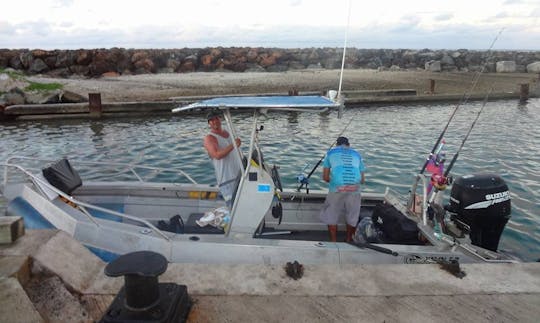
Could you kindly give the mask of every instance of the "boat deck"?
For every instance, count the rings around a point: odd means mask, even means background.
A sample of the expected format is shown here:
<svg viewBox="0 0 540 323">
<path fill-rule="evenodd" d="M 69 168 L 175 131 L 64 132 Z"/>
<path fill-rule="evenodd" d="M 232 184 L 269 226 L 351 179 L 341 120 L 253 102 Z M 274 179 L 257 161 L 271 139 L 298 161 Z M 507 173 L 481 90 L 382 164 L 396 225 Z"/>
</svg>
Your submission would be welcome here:
<svg viewBox="0 0 540 323">
<path fill-rule="evenodd" d="M 186 285 L 194 304 L 186 322 L 465 322 L 537 322 L 540 312 L 540 263 L 515 263 L 511 264 L 464 264 L 460 267 L 467 275 L 461 279 L 435 265 L 305 265 L 303 277 L 297 280 L 287 277 L 282 266 L 252 265 L 221 265 L 171 264 L 159 280 Z M 41 321 L 73 321 L 78 318 L 99 321 L 123 283 L 123 278 L 110 278 L 103 275 L 104 264 L 83 246 L 63 232 L 54 230 L 31 230 L 10 246 L 0 246 L 0 319 L 7 322 Z M 55 275 L 41 276 L 29 270 L 31 262 Z"/>
</svg>

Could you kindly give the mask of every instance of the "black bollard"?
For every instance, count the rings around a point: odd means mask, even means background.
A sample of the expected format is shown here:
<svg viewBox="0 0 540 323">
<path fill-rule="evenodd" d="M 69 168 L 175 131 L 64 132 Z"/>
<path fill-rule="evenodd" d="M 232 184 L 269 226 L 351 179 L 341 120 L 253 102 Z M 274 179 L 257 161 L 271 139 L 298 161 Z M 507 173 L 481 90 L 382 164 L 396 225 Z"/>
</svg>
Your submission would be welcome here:
<svg viewBox="0 0 540 323">
<path fill-rule="evenodd" d="M 114 277 L 124 276 L 124 285 L 105 313 L 100 322 L 185 322 L 190 308 L 190 303 L 186 286 L 172 283 L 158 283 L 158 276 L 165 272 L 168 264 L 166 258 L 158 253 L 147 251 L 138 251 L 121 256 L 106 266 L 104 271 L 107 276 Z"/>
</svg>

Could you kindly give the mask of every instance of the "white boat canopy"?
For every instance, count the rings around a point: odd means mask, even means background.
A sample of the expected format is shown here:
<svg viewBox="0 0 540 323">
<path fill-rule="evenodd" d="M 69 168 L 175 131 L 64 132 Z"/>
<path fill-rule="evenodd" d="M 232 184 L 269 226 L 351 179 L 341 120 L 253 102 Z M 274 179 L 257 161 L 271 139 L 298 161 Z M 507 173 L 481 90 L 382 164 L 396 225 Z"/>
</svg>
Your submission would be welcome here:
<svg viewBox="0 0 540 323">
<path fill-rule="evenodd" d="M 340 103 L 336 102 L 325 96 L 243 96 L 239 97 L 222 97 L 199 101 L 186 106 L 174 108 L 171 112 L 179 112 L 197 109 L 203 109 L 207 108 L 216 109 L 227 109 L 231 108 L 268 110 L 279 111 L 284 111 L 323 112 L 331 108 L 340 108 Z"/>
</svg>

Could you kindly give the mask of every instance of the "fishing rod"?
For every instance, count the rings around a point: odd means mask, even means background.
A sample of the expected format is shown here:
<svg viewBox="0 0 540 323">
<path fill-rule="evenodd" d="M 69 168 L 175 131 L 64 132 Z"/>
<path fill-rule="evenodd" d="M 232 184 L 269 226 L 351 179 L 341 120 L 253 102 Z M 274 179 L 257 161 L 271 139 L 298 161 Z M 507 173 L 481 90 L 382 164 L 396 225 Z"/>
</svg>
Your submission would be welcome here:
<svg viewBox="0 0 540 323">
<path fill-rule="evenodd" d="M 450 172 L 458 157 L 461 150 L 464 146 L 464 145 L 473 129 L 483 110 L 487 103 L 489 97 L 493 91 L 492 87 L 488 93 L 487 93 L 485 97 L 481 108 L 478 112 L 467 133 L 463 139 L 461 144 L 457 151 L 454 155 L 451 161 L 444 174 L 445 179 L 446 178 Z"/>
<path fill-rule="evenodd" d="M 428 213 L 431 213 L 430 218 L 435 217 L 434 226 L 435 235 L 439 234 L 438 239 L 443 239 L 445 236 L 441 229 L 445 227 L 443 217 L 444 211 L 441 206 L 434 202 L 438 193 L 444 190 L 451 181 L 448 176 L 459 155 L 460 152 L 468 138 L 488 101 L 489 95 L 492 93 L 493 89 L 492 87 L 485 97 L 482 105 L 475 118 L 462 141 L 460 146 L 454 155 L 449 165 L 443 175 L 433 175 L 431 180 L 438 185 L 434 185 L 434 189 L 428 199 Z"/>
<path fill-rule="evenodd" d="M 297 192 L 299 192 L 305 184 L 307 188 L 307 186 L 309 179 L 313 174 L 318 167 L 322 162 L 326 156 L 326 152 L 316 164 L 307 176 L 308 177 L 302 177 L 301 184 L 297 188 Z M 352 122 L 354 119 L 352 116 L 351 118 L 344 128 L 339 134 L 338 137 L 341 137 L 346 130 Z M 328 151 L 333 148 L 337 141 L 335 139 L 330 146 L 326 151 Z"/>
<path fill-rule="evenodd" d="M 460 106 L 466 103 L 469 99 L 478 82 L 481 75 L 484 71 L 493 54 L 492 49 L 494 45 L 505 28 L 503 26 L 492 42 L 488 50 L 489 54 L 481 70 L 477 73 L 473 79 L 471 87 L 468 92 L 465 92 L 453 111 L 449 119 L 427 158 L 419 174 L 423 174 L 429 162 L 433 157 L 436 150 L 443 138 L 449 126 Z"/>
</svg>

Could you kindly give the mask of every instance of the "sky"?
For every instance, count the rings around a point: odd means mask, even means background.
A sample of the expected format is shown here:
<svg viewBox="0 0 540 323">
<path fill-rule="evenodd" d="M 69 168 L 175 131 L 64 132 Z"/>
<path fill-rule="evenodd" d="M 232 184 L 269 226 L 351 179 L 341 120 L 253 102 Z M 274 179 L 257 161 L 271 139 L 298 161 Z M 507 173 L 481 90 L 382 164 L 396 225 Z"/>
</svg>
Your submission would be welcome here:
<svg viewBox="0 0 540 323">
<path fill-rule="evenodd" d="M 314 0 L 154 0 L 141 2 L 130 0 L 8 0 L 2 4 L 0 18 L 0 48 L 59 49 L 100 48 L 147 48 L 260 47 L 298 48 L 321 47 L 343 47 L 346 38 L 348 47 L 364 48 L 449 49 L 488 49 L 496 38 L 492 49 L 540 50 L 540 0 L 368 0 L 334 0 L 330 1 Z"/>
</svg>

